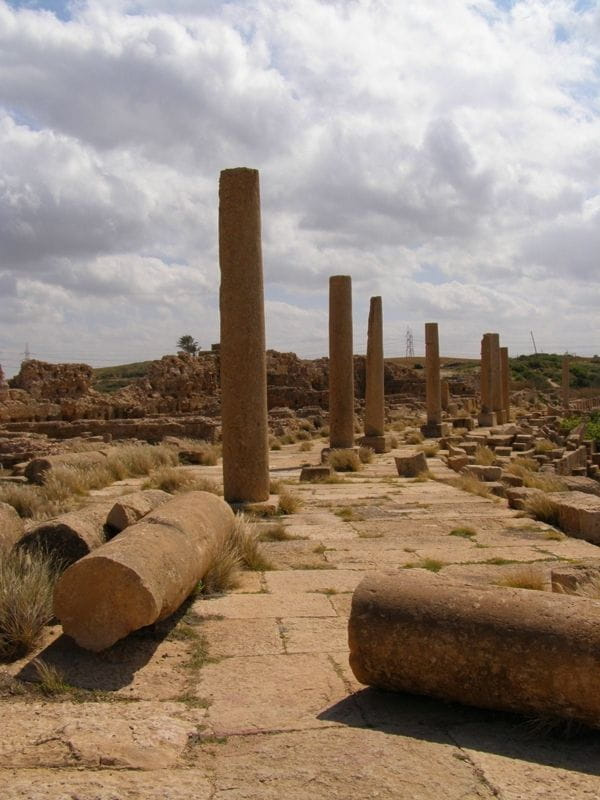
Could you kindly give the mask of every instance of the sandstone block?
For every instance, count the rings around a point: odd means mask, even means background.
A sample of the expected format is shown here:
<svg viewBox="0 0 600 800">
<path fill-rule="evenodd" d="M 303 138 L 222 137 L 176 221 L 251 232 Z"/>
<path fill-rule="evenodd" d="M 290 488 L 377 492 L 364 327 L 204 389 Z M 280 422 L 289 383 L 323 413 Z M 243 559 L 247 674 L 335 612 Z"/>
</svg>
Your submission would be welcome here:
<svg viewBox="0 0 600 800">
<path fill-rule="evenodd" d="M 172 614 L 194 588 L 210 564 L 211 548 L 217 540 L 228 536 L 234 523 L 233 510 L 220 498 L 207 492 L 191 492 L 172 499 L 95 551 L 68 568 L 57 582 L 54 597 L 54 612 L 60 621 L 66 634 L 70 636 L 82 647 L 95 651 L 103 650 L 136 629 L 153 623 Z"/>
<path fill-rule="evenodd" d="M 23 534 L 24 530 L 24 525 L 23 521 L 17 512 L 11 505 L 0 502 L 0 549 L 10 549 L 20 538 Z"/>
<path fill-rule="evenodd" d="M 494 450 L 495 454 L 500 457 L 510 457 L 512 453 L 512 448 L 509 446 L 497 446 Z"/>
<path fill-rule="evenodd" d="M 559 527 L 566 533 L 577 538 L 581 538 L 596 544 L 600 544 L 600 497 L 577 491 L 571 492 L 563 492 L 551 493 L 547 496 L 556 502 L 558 510 Z"/>
<path fill-rule="evenodd" d="M 460 442 L 459 447 L 465 452 L 469 455 L 474 455 L 478 446 L 477 442 L 462 441 L 464 442 Z"/>
<path fill-rule="evenodd" d="M 509 487 L 522 487 L 524 482 L 522 477 L 513 474 L 508 472 L 503 471 L 501 476 L 501 480 L 505 485 Z"/>
<path fill-rule="evenodd" d="M 473 475 L 483 481 L 496 481 L 500 480 L 502 473 L 501 467 L 497 466 L 488 466 L 473 464 L 465 467 L 465 473 Z"/>
<path fill-rule="evenodd" d="M 600 580 L 600 560 L 593 560 L 589 559 L 582 563 L 563 565 L 551 570 L 551 577 L 552 591 L 557 592 L 571 594 L 583 589 L 585 591 L 585 586 L 591 582 L 597 584 Z"/>
<path fill-rule="evenodd" d="M 423 452 L 419 452 L 410 455 L 394 457 L 399 477 L 415 477 L 422 472 L 428 469 L 426 456 Z"/>
<path fill-rule="evenodd" d="M 368 574 L 354 592 L 349 623 L 350 666 L 360 683 L 388 690 L 416 693 L 482 707 L 527 713 L 548 714 L 577 720 L 597 726 L 600 719 L 600 659 L 600 617 L 596 603 L 587 598 L 501 587 L 464 585 L 424 570 Z"/>
<path fill-rule="evenodd" d="M 567 487 L 571 491 L 577 491 L 600 496 L 600 483 L 592 478 L 581 476 L 561 476 L 561 480 Z"/>
<path fill-rule="evenodd" d="M 359 439 L 359 444 L 362 446 L 371 448 L 374 452 L 379 454 L 387 452 L 391 449 L 390 444 L 390 437 L 383 435 L 379 436 L 371 435 L 365 435 Z"/>
<path fill-rule="evenodd" d="M 521 510 L 523 509 L 528 498 L 541 493 L 540 491 L 541 490 L 523 487 L 508 487 L 506 490 L 506 495 L 509 507 L 514 509 Z"/>
<path fill-rule="evenodd" d="M 456 416 L 451 418 L 451 422 L 452 426 L 456 428 L 465 428 L 470 430 L 474 429 L 475 425 L 475 421 L 472 417 L 468 416 Z"/>
<path fill-rule="evenodd" d="M 500 481 L 491 481 L 487 482 L 487 486 L 493 495 L 500 497 L 506 497 L 506 488 L 505 484 Z"/>
<path fill-rule="evenodd" d="M 112 507 L 107 517 L 107 525 L 118 533 L 135 523 L 151 511 L 169 500 L 173 499 L 172 495 L 161 490 L 146 490 L 122 496 Z"/>
<path fill-rule="evenodd" d="M 448 467 L 457 473 L 462 471 L 469 463 L 469 456 L 463 455 L 450 456 L 447 461 Z"/>
<path fill-rule="evenodd" d="M 329 464 L 321 464 L 323 465 L 308 466 L 302 467 L 300 477 L 300 482 L 316 482 L 321 481 L 335 474 L 335 472 Z"/>
</svg>

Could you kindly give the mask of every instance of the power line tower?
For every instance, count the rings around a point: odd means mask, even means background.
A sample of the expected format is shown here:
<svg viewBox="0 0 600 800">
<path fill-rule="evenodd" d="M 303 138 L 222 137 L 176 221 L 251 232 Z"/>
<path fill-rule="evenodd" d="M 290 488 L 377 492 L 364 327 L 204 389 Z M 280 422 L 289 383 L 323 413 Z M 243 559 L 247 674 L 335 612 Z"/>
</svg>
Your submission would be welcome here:
<svg viewBox="0 0 600 800">
<path fill-rule="evenodd" d="M 27 342 L 25 346 L 25 350 L 23 354 L 24 358 L 23 359 L 23 363 L 27 362 L 31 360 L 31 351 L 30 353 L 28 342 Z"/>
<path fill-rule="evenodd" d="M 410 326 L 407 326 L 405 338 L 406 338 L 406 358 L 415 358 L 414 349 L 414 345 L 413 334 Z"/>
</svg>

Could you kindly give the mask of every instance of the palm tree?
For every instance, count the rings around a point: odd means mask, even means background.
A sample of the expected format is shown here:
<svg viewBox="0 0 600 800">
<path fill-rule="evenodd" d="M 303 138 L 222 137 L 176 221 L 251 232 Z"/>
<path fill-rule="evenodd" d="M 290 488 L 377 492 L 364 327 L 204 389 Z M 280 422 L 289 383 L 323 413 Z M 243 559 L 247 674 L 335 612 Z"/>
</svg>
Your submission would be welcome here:
<svg viewBox="0 0 600 800">
<path fill-rule="evenodd" d="M 179 350 L 193 355 L 197 354 L 200 349 L 199 343 L 190 335 L 182 335 L 177 342 L 178 351 Z"/>
</svg>

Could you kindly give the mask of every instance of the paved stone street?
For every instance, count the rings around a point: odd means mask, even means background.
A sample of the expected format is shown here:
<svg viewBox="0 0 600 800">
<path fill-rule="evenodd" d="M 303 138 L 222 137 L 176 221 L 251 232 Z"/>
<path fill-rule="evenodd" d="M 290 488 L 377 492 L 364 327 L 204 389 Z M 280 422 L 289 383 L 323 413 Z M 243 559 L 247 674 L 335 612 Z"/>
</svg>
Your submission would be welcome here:
<svg viewBox="0 0 600 800">
<path fill-rule="evenodd" d="M 8 674 L 32 677 L 31 659 L 3 668 L 2 717 L 4 732 L 0 746 L 0 775 L 5 799 L 113 800 L 117 798 L 186 798 L 232 800 L 255 798 L 417 798 L 421 800 L 484 798 L 561 800 L 600 797 L 600 734 L 588 732 L 567 740 L 539 733 L 529 719 L 367 689 L 356 682 L 348 666 L 346 631 L 352 592 L 367 570 L 412 568 L 437 568 L 466 582 L 492 582 L 524 563 L 534 563 L 547 575 L 556 561 L 596 556 L 598 548 L 584 541 L 558 537 L 550 527 L 516 515 L 501 499 L 483 499 L 446 485 L 449 472 L 435 457 L 428 462 L 437 480 L 398 479 L 391 454 L 379 456 L 359 473 L 346 475 L 340 483 L 297 484 L 300 463 L 318 463 L 318 447 L 306 454 L 293 445 L 271 455 L 271 479 L 284 480 L 303 501 L 302 510 L 283 519 L 289 539 L 263 544 L 274 570 L 244 573 L 240 586 L 227 596 L 197 599 L 185 611 L 151 631 L 141 631 L 98 656 L 79 650 L 54 628 L 38 657 L 62 670 L 69 685 L 80 688 L 48 700 L 30 693 L 16 694 Z M 199 474 L 218 476 L 219 468 L 193 468 Z M 455 535 L 453 529 L 471 527 L 475 535 Z"/>
</svg>

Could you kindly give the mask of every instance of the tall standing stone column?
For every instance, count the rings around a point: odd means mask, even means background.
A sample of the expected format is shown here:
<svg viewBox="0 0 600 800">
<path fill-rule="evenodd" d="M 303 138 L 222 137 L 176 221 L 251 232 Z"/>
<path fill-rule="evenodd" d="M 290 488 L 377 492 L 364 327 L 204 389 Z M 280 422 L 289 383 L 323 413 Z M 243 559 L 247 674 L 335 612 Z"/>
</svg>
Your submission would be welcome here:
<svg viewBox="0 0 600 800">
<path fill-rule="evenodd" d="M 219 193 L 219 250 L 221 277 L 220 294 L 221 339 L 220 344 L 224 497 L 228 502 L 247 503 L 265 501 L 269 494 L 266 365 L 259 178 L 257 169 L 237 168 L 221 171 Z"/>
<path fill-rule="evenodd" d="M 444 435 L 448 426 L 442 424 L 442 408 L 438 327 L 438 323 L 425 323 L 425 332 L 426 384 L 426 397 L 427 423 L 422 429 L 424 436 L 437 437 Z"/>
<path fill-rule="evenodd" d="M 379 454 L 387 451 L 384 428 L 385 424 L 384 374 L 382 297 L 370 297 L 370 306 L 368 324 L 365 388 L 365 414 L 364 423 L 365 435 L 361 440 L 361 444 L 369 447 Z"/>
<path fill-rule="evenodd" d="M 508 352 L 508 347 L 500 347 L 501 373 L 502 395 L 502 401 L 504 416 L 504 422 L 510 422 L 510 370 Z"/>
<path fill-rule="evenodd" d="M 492 426 L 497 423 L 497 419 L 493 409 L 493 390 L 492 367 L 492 337 L 495 335 L 491 333 L 485 333 L 482 338 L 481 345 L 481 359 L 480 382 L 481 406 L 481 412 L 478 419 L 480 426 Z"/>
<path fill-rule="evenodd" d="M 562 402 L 565 409 L 569 409 L 570 397 L 570 359 L 569 355 L 565 354 L 562 360 Z"/>
<path fill-rule="evenodd" d="M 330 277 L 329 290 L 329 411 L 330 445 L 332 449 L 354 447 L 354 391 L 351 276 L 338 275 Z"/>
<path fill-rule="evenodd" d="M 450 388 L 449 383 L 447 379 L 443 379 L 441 382 L 441 402 L 443 411 L 447 411 L 450 404 Z"/>
<path fill-rule="evenodd" d="M 505 422 L 503 408 L 502 382 L 501 373 L 501 365 L 500 342 L 499 334 L 492 332 L 491 337 L 490 357 L 491 369 L 492 399 L 492 409 L 496 415 L 496 420 L 497 424 L 502 424 Z"/>
</svg>

